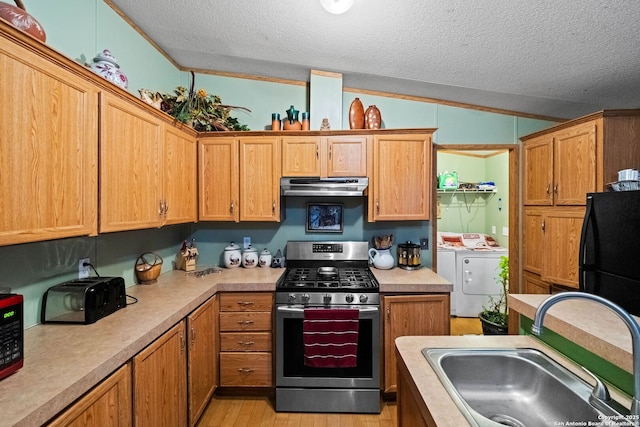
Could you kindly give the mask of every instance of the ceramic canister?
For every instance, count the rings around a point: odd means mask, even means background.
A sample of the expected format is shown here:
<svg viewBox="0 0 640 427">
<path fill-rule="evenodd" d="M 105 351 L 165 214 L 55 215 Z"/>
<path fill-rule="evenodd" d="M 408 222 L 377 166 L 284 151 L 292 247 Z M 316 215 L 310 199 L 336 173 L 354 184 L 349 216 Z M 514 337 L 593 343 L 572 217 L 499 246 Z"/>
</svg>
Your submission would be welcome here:
<svg viewBox="0 0 640 427">
<path fill-rule="evenodd" d="M 226 268 L 236 268 L 240 266 L 241 262 L 241 256 L 240 247 L 233 242 L 232 242 L 227 246 L 225 247 L 224 254 L 224 264 Z"/>
<path fill-rule="evenodd" d="M 258 257 L 257 250 L 250 246 L 246 248 L 242 254 L 242 266 L 246 268 L 255 268 L 258 263 Z"/>
<path fill-rule="evenodd" d="M 270 267 L 271 265 L 272 260 L 272 256 L 270 252 L 266 247 L 260 254 L 259 257 L 258 265 L 261 267 Z"/>
</svg>

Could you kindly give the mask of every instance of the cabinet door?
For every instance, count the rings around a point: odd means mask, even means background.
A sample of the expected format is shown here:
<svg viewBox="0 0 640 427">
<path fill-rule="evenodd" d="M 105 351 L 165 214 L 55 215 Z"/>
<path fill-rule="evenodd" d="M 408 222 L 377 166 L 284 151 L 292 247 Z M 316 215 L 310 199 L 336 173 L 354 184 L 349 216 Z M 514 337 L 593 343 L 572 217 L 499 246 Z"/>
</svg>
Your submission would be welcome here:
<svg viewBox="0 0 640 427">
<path fill-rule="evenodd" d="M 524 149 L 523 156 L 524 160 L 523 183 L 523 205 L 553 205 L 552 191 L 553 179 L 553 139 L 551 135 L 542 135 L 544 136 L 529 140 L 524 143 Z"/>
<path fill-rule="evenodd" d="M 450 323 L 449 319 L 450 309 L 450 297 L 448 293 L 444 294 L 412 295 L 408 296 L 383 296 L 383 307 L 385 319 L 384 326 L 384 392 L 396 392 L 397 374 L 395 346 L 395 339 L 401 336 L 416 335 L 450 335 Z"/>
<path fill-rule="evenodd" d="M 594 123 L 590 122 L 583 125 L 574 127 L 562 133 L 558 132 L 554 138 L 554 196 L 556 205 L 586 205 L 586 193 L 596 191 L 596 127 Z"/>
<path fill-rule="evenodd" d="M 215 320 L 217 314 L 214 306 L 218 296 L 214 296 L 187 317 L 187 325 L 189 337 L 188 366 L 189 401 L 189 425 L 194 426 L 206 407 L 215 389 L 217 381 L 217 357 Z"/>
<path fill-rule="evenodd" d="M 173 224 L 191 222 L 195 222 L 197 217 L 197 154 L 196 137 L 171 126 L 165 126 L 164 161 L 164 184 L 165 224 Z"/>
<path fill-rule="evenodd" d="M 132 425 L 131 378 L 131 370 L 130 363 L 127 363 L 103 381 L 55 419 L 52 423 L 48 424 L 49 427 L 101 427 L 106 425 L 107 421 L 109 426 L 116 427 L 127 427 Z"/>
<path fill-rule="evenodd" d="M 199 220 L 218 221 L 239 221 L 239 163 L 238 142 L 232 137 L 226 138 L 208 138 L 199 140 L 199 201 Z"/>
<path fill-rule="evenodd" d="M 550 294 L 551 292 L 549 284 L 541 280 L 539 276 L 525 271 L 523 274 L 523 288 L 522 293 L 527 294 Z"/>
<path fill-rule="evenodd" d="M 134 425 L 142 427 L 151 426 L 182 426 L 187 424 L 187 380 L 185 330 L 185 321 L 183 320 L 134 357 L 133 361 L 134 403 Z"/>
<path fill-rule="evenodd" d="M 326 171 L 323 171 L 322 176 L 335 177 L 363 177 L 367 176 L 367 136 L 330 136 L 322 139 L 326 146 Z"/>
<path fill-rule="evenodd" d="M 534 208 L 525 208 L 523 214 L 523 256 L 522 254 L 523 269 L 541 275 L 543 255 L 545 252 L 543 245 L 543 219 L 542 210 Z"/>
<path fill-rule="evenodd" d="M 100 155 L 100 232 L 107 232 L 158 227 L 164 223 L 163 204 L 163 180 L 162 143 L 164 139 L 163 123 L 157 118 L 144 110 L 113 95 L 103 92 L 101 96 Z"/>
<path fill-rule="evenodd" d="M 430 220 L 431 160 L 431 135 L 375 135 L 374 140 L 373 193 L 369 197 L 369 221 L 394 220 Z"/>
<path fill-rule="evenodd" d="M 280 221 L 280 174 L 281 166 L 279 146 L 277 137 L 248 137 L 239 139 L 240 157 L 240 221 Z"/>
<path fill-rule="evenodd" d="M 287 137 L 285 136 L 281 138 L 282 156 L 282 176 L 289 177 L 301 176 L 304 177 L 320 177 L 320 138 L 316 136 L 303 136 Z"/>
<path fill-rule="evenodd" d="M 0 43 L 0 88 L 4 101 L 0 109 L 0 246 L 21 243 L 97 234 L 97 199 L 98 97 L 97 90 L 88 83 L 31 52 L 11 43 Z"/>
<path fill-rule="evenodd" d="M 542 280 L 550 283 L 563 285 L 574 288 L 578 288 L 578 268 L 580 236 L 585 210 L 581 209 L 553 209 L 545 213 L 543 225 L 544 231 L 543 246 L 543 256 Z"/>
</svg>

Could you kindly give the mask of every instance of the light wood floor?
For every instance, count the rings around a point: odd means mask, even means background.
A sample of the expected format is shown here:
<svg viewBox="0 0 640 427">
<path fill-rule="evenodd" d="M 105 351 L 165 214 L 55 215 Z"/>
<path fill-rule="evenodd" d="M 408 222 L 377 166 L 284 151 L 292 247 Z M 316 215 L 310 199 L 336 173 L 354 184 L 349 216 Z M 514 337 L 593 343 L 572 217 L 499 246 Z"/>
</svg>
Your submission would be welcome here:
<svg viewBox="0 0 640 427">
<path fill-rule="evenodd" d="M 214 396 L 208 406 L 196 427 L 397 427 L 397 417 L 396 402 L 384 401 L 381 414 L 329 414 L 289 413 L 275 412 L 273 400 L 265 396 Z M 480 322 L 478 318 L 451 318 L 451 335 L 482 334 Z"/>
</svg>

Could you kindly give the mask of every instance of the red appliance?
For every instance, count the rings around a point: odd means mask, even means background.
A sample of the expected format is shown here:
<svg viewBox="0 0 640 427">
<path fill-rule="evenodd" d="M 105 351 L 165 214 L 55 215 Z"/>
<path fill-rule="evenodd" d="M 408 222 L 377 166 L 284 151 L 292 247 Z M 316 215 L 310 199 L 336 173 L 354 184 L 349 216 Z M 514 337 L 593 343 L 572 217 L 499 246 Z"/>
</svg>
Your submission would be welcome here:
<svg viewBox="0 0 640 427">
<path fill-rule="evenodd" d="M 24 339 L 23 300 L 23 296 L 18 294 L 0 294 L 0 380 L 14 373 L 23 366 L 24 358 Z"/>
</svg>

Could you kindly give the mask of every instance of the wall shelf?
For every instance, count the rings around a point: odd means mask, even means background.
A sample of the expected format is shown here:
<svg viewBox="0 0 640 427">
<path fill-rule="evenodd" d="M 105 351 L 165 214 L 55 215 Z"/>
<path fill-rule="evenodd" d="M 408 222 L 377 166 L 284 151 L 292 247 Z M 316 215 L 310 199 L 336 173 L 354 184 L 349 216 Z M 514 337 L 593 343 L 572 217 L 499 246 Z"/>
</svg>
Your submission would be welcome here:
<svg viewBox="0 0 640 427">
<path fill-rule="evenodd" d="M 461 194 L 464 196 L 464 200 L 466 209 L 469 214 L 471 211 L 471 205 L 475 199 L 478 195 L 483 196 L 488 196 L 485 203 L 488 203 L 497 193 L 497 188 L 489 189 L 473 189 L 451 188 L 446 188 L 442 189 L 437 189 L 437 194 L 446 194 L 450 195 L 449 201 L 446 205 L 446 209 L 448 210 L 454 195 Z M 473 199 L 470 204 L 467 199 L 467 194 L 474 195 Z"/>
</svg>

